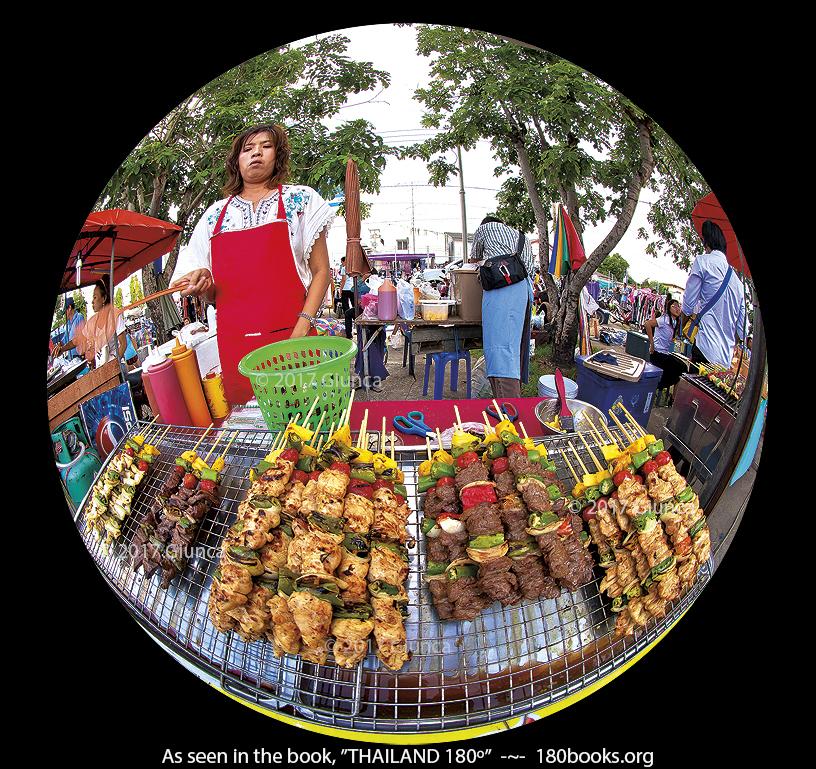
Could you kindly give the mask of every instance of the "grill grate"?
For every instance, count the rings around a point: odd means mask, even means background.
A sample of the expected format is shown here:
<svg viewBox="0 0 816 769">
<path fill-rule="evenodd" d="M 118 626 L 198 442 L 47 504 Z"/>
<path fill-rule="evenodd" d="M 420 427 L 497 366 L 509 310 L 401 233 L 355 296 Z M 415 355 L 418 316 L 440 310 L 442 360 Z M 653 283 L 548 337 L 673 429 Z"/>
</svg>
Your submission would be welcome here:
<svg viewBox="0 0 816 769">
<path fill-rule="evenodd" d="M 248 472 L 268 451 L 275 435 L 264 431 L 241 431 L 229 445 L 219 502 L 202 522 L 194 551 L 183 574 L 176 577 L 166 591 L 159 588 L 160 572 L 147 579 L 129 568 L 128 549 L 139 521 L 171 471 L 176 457 L 200 439 L 202 430 L 172 426 L 157 446 L 162 452 L 141 484 L 120 538 L 107 554 L 84 525 L 84 503 L 75 517 L 85 545 L 106 580 L 127 607 L 165 647 L 179 654 L 202 675 L 216 679 L 222 689 L 261 709 L 307 720 L 322 726 L 362 732 L 421 734 L 492 724 L 550 706 L 605 678 L 647 648 L 681 616 L 701 593 L 711 576 L 710 561 L 702 568 L 692 589 L 670 605 L 665 616 L 626 638 L 613 638 L 615 617 L 609 599 L 598 594 L 602 570 L 596 566 L 594 580 L 573 594 L 565 590 L 554 600 L 526 601 L 503 610 L 497 602 L 471 623 L 438 621 L 422 576 L 426 566 L 425 537 L 420 533 L 421 505 L 416 493 L 417 467 L 427 457 L 424 449 L 397 446 L 412 512 L 407 529 L 417 542 L 411 553 L 411 570 L 406 588 L 411 602 L 406 628 L 411 659 L 398 674 L 384 667 L 371 651 L 355 670 L 338 669 L 330 656 L 328 664 L 320 667 L 296 657 L 275 658 L 269 641 L 243 642 L 236 634 L 218 634 L 208 620 L 207 605 L 212 575 L 218 562 L 220 544 L 249 485 Z M 565 436 L 543 441 L 568 489 L 574 481 L 558 450 L 572 454 Z M 592 459 L 580 440 L 572 442 L 587 467 L 593 469 Z M 197 450 L 205 455 L 218 434 L 206 436 Z M 597 457 L 601 455 L 596 443 L 584 434 Z"/>
</svg>

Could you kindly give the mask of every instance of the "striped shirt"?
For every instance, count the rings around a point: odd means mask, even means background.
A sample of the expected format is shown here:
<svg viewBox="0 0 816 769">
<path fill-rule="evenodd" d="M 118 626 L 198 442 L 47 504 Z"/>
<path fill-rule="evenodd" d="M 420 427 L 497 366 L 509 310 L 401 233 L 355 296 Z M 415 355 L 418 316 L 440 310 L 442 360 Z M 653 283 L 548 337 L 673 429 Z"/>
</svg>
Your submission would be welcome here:
<svg viewBox="0 0 816 769">
<path fill-rule="evenodd" d="M 490 257 L 515 253 L 518 245 L 519 231 L 497 222 L 489 222 L 479 226 L 474 232 L 472 245 L 473 261 L 480 262 Z M 533 275 L 535 268 L 535 263 L 529 239 L 525 236 L 521 257 L 529 276 Z"/>
</svg>

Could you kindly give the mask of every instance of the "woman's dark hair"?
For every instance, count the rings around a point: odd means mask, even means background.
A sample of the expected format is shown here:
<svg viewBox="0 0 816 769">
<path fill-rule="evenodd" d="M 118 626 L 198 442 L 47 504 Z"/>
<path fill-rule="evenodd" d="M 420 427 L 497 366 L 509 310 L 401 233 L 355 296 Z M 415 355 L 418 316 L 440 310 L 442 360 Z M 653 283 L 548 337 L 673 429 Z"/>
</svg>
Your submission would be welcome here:
<svg viewBox="0 0 816 769">
<path fill-rule="evenodd" d="M 672 339 L 677 338 L 681 329 L 681 317 L 679 316 L 675 318 L 671 315 L 671 308 L 673 304 L 679 304 L 678 300 L 672 298 L 670 294 L 668 294 L 666 300 L 663 314 L 668 316 L 671 325 L 673 329 Z"/>
<path fill-rule="evenodd" d="M 703 224 L 701 230 L 701 235 L 704 245 L 713 250 L 718 250 L 725 254 L 727 246 L 725 237 L 720 227 L 714 222 L 710 220 L 706 220 Z"/>
<path fill-rule="evenodd" d="M 252 126 L 240 133 L 233 141 L 225 162 L 227 174 L 227 181 L 222 189 L 225 195 L 232 195 L 240 193 L 243 188 L 243 180 L 240 173 L 238 159 L 246 141 L 261 133 L 269 133 L 272 138 L 275 150 L 275 165 L 273 174 L 266 184 L 272 189 L 287 182 L 290 174 L 290 148 L 286 131 L 279 125 L 270 123 Z"/>
</svg>

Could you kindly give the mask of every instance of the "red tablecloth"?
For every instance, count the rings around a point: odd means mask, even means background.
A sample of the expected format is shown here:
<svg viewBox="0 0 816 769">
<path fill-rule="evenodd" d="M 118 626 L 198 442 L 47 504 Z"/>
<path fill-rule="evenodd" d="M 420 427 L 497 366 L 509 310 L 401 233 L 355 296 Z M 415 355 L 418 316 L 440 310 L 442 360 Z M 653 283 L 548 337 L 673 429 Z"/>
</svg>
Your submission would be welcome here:
<svg viewBox="0 0 816 769">
<path fill-rule="evenodd" d="M 350 422 L 352 431 L 358 430 L 368 408 L 367 430 L 378 432 L 382 430 L 383 416 L 386 420 L 386 431 L 400 435 L 405 445 L 425 445 L 425 439 L 417 435 L 401 433 L 393 424 L 393 417 L 406 414 L 410 411 L 419 411 L 423 413 L 427 425 L 434 431 L 437 427 L 442 433 L 456 422 L 455 405 L 458 409 L 462 422 L 474 422 L 484 424 L 482 412 L 494 403 L 489 399 L 477 399 L 447 400 L 396 401 L 353 401 Z M 520 398 L 505 401 L 514 405 L 519 412 L 519 420 L 515 421 L 516 427 L 521 420 L 528 435 L 534 437 L 544 435 L 535 413 L 535 407 L 543 398 Z M 494 426 L 497 420 L 488 415 L 489 425 Z"/>
</svg>

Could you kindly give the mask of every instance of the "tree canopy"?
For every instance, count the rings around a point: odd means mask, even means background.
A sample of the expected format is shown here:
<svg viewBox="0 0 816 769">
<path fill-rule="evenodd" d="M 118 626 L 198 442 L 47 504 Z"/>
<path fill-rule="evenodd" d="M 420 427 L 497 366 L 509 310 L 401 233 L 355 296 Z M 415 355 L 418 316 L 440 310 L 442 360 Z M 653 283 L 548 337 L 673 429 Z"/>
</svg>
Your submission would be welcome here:
<svg viewBox="0 0 816 769">
<path fill-rule="evenodd" d="M 192 227 L 208 206 L 222 197 L 224 161 L 233 138 L 247 126 L 264 122 L 277 122 L 285 127 L 292 147 L 292 183 L 309 185 L 329 199 L 342 192 L 345 181 L 345 168 L 350 155 L 357 161 L 361 192 L 379 192 L 380 176 L 388 156 L 397 152 L 387 147 L 367 120 L 341 121 L 333 131 L 327 127 L 329 120 L 336 117 L 350 96 L 388 86 L 390 74 L 373 68 L 370 63 L 352 61 L 346 54 L 348 38 L 336 34 L 317 39 L 296 48 L 286 46 L 266 52 L 235 67 L 205 85 L 166 115 L 139 143 L 113 175 L 100 196 L 96 208 L 126 208 L 179 225 L 185 228 L 163 271 L 165 285 L 175 269 L 178 249 L 188 240 Z M 143 269 L 142 278 L 145 295 L 157 291 L 157 283 L 151 267 Z M 158 302 L 150 302 L 156 328 L 163 332 Z"/>
<path fill-rule="evenodd" d="M 538 233 L 540 270 L 552 305 L 558 308 L 553 321 L 555 361 L 567 363 L 571 359 L 577 333 L 577 314 L 580 289 L 617 245 L 631 223 L 641 190 L 650 189 L 659 195 L 647 218 L 654 233 L 638 232 L 647 242 L 647 253 L 667 253 L 681 266 L 689 266 L 697 240 L 690 214 L 698 199 L 710 190 L 686 156 L 643 110 L 597 77 L 557 55 L 476 30 L 452 27 L 418 26 L 417 53 L 432 58 L 430 86 L 416 90 L 415 98 L 425 106 L 424 126 L 439 129 L 435 136 L 408 149 L 408 154 L 426 160 L 432 184 L 442 185 L 459 169 L 445 158 L 450 150 L 472 148 L 479 139 L 489 140 L 497 162 L 497 175 L 510 173 L 499 194 L 496 214 L 513 227 Z M 548 271 L 551 206 L 562 202 L 581 238 L 585 225 L 610 223 L 608 233 L 587 257 L 587 262 L 557 287 Z"/>
</svg>

